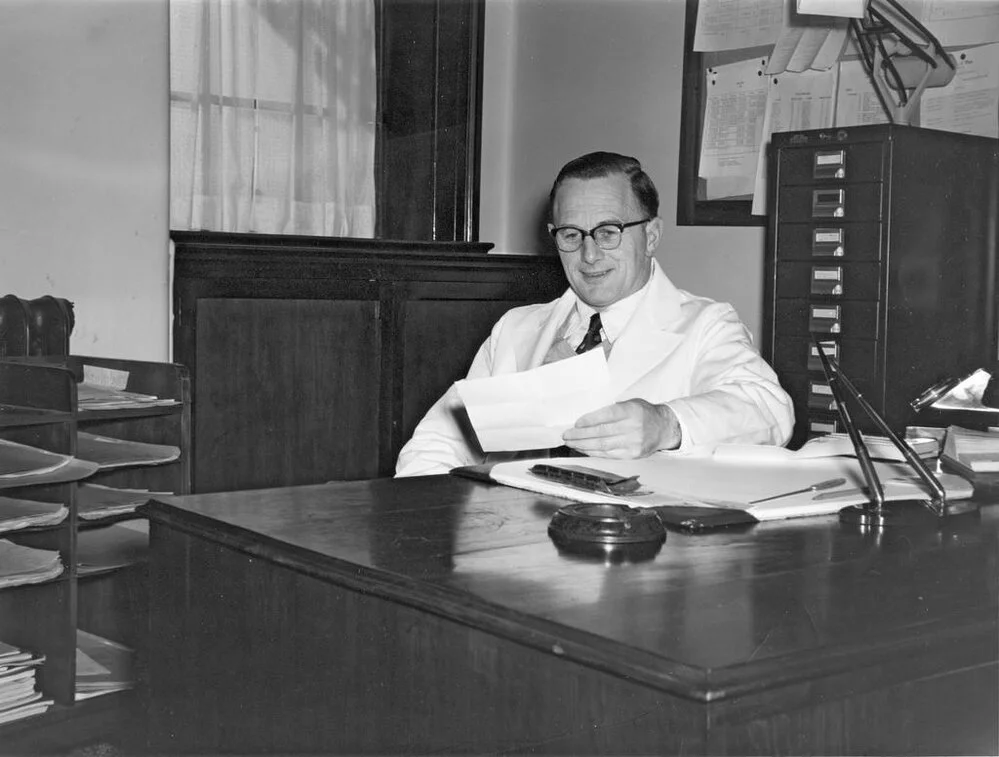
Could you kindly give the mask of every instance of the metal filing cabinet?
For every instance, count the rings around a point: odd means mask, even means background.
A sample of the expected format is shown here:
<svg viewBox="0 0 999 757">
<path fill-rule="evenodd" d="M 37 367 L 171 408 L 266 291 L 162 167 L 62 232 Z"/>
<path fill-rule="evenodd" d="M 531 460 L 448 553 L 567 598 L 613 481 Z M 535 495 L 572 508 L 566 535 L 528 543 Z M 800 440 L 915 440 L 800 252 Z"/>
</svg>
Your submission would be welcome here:
<svg viewBox="0 0 999 757">
<path fill-rule="evenodd" d="M 842 429 L 811 338 L 814 333 L 838 359 L 843 372 L 898 433 L 908 424 L 947 425 L 930 410 L 915 416 L 908 403 L 934 381 L 991 366 L 997 357 L 996 259 L 999 204 L 999 142 L 994 139 L 895 125 L 871 125 L 838 129 L 775 133 L 770 144 L 770 214 L 767 233 L 763 351 L 794 401 L 796 417 L 794 448 L 813 435 Z M 850 410 L 862 431 L 878 432 L 854 404 Z"/>
</svg>

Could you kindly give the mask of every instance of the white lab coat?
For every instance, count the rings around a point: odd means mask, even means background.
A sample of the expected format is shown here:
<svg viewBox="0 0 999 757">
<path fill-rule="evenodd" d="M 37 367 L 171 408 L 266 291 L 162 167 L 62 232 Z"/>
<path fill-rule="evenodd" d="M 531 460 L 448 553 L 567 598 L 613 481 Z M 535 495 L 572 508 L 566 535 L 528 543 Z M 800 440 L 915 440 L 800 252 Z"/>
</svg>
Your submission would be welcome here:
<svg viewBox="0 0 999 757">
<path fill-rule="evenodd" d="M 732 307 L 677 289 L 654 261 L 651 281 L 631 319 L 613 345 L 607 360 L 612 389 L 617 401 L 640 397 L 654 404 L 668 403 L 681 424 L 682 448 L 728 442 L 783 445 L 790 437 L 793 424 L 793 406 L 770 367 L 754 347 L 750 335 Z M 575 305 L 577 296 L 570 290 L 550 303 L 513 308 L 499 319 L 477 353 L 467 374 L 468 379 L 523 371 L 542 365 L 557 333 Z M 396 476 L 444 473 L 457 466 L 484 462 L 485 457 L 476 441 L 453 385 L 429 410 L 399 454 Z"/>
</svg>

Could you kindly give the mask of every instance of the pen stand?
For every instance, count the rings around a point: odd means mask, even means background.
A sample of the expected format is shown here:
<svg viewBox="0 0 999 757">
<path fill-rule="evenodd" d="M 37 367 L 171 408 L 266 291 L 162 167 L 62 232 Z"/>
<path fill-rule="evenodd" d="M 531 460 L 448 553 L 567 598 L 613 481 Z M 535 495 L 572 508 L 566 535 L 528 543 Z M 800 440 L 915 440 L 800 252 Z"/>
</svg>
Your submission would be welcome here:
<svg viewBox="0 0 999 757">
<path fill-rule="evenodd" d="M 916 452 L 892 430 L 883 418 L 866 400 L 843 373 L 834 359 L 827 356 L 820 341 L 813 339 L 835 402 L 837 411 L 850 439 L 867 485 L 869 503 L 845 507 L 839 513 L 841 522 L 864 528 L 876 528 L 916 525 L 941 525 L 949 518 L 978 512 L 978 505 L 967 499 L 954 504 L 948 501 L 943 487 Z M 883 488 L 867 449 L 853 420 L 843 394 L 844 389 L 850 396 L 893 443 L 931 493 L 930 498 L 914 498 L 886 501 Z"/>
</svg>

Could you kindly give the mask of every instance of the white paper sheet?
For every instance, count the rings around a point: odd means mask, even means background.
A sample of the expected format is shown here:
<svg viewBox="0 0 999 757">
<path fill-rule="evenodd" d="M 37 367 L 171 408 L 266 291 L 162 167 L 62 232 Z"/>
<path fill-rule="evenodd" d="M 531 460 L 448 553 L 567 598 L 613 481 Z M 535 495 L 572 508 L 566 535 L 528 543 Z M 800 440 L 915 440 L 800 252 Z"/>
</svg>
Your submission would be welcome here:
<svg viewBox="0 0 999 757">
<path fill-rule="evenodd" d="M 707 71 L 707 92 L 703 133 L 699 166 L 699 176 L 705 179 L 707 199 L 751 195 L 754 189 L 759 146 L 761 142 L 767 99 L 767 78 L 764 73 L 765 60 L 755 58 L 717 67 Z"/>
<path fill-rule="evenodd" d="M 925 89 L 920 102 L 920 123 L 922 127 L 995 138 L 999 135 L 999 44 L 989 44 L 955 53 L 956 71 L 953 79 L 947 86 Z"/>
<path fill-rule="evenodd" d="M 455 387 L 464 404 L 483 451 L 517 451 L 556 447 L 563 444 L 562 434 L 574 425 L 579 416 L 615 402 L 603 349 L 593 349 L 583 354 L 522 372 L 478 379 L 467 379 L 456 382 Z"/>
<path fill-rule="evenodd" d="M 695 29 L 694 50 L 703 52 L 728 50 L 772 44 L 776 41 L 783 25 L 786 0 L 699 0 Z"/>
<path fill-rule="evenodd" d="M 801 72 L 811 70 L 827 70 L 838 62 L 847 42 L 849 31 L 848 21 L 812 16 L 796 16 L 789 20 L 782 32 L 769 58 L 766 71 L 771 74 L 777 74 L 785 72 Z"/>
<path fill-rule="evenodd" d="M 999 41 L 999 0 L 905 0 L 902 4 L 921 20 L 945 47 L 991 43 Z"/>
<path fill-rule="evenodd" d="M 858 58 L 841 61 L 837 91 L 835 126 L 850 126 L 888 123 L 889 119 L 862 63 Z"/>
<path fill-rule="evenodd" d="M 825 71 L 813 71 L 769 76 L 767 104 L 762 137 L 757 157 L 757 168 L 752 207 L 752 215 L 764 215 L 766 211 L 767 173 L 767 153 L 772 133 L 832 127 L 835 109 L 835 100 L 838 78 L 838 66 Z"/>
</svg>

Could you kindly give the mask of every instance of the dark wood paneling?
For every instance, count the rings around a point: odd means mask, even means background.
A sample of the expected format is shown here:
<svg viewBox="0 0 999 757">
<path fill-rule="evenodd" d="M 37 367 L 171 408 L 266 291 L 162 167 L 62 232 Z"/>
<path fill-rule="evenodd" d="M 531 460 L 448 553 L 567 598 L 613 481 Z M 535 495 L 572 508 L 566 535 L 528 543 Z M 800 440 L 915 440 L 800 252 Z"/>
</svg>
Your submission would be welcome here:
<svg viewBox="0 0 999 757">
<path fill-rule="evenodd" d="M 378 401 L 380 340 L 377 325 L 377 300 L 226 299 L 208 298 L 200 301 L 197 320 L 199 393 L 194 425 L 197 442 L 196 491 L 209 491 L 270 486 L 287 483 L 312 483 L 348 477 L 371 477 L 377 473 L 379 413 Z"/>
<path fill-rule="evenodd" d="M 466 370 L 473 354 L 501 312 L 515 305 L 552 300 L 567 286 L 559 260 L 553 257 L 485 254 L 486 245 L 175 232 L 174 358 L 189 368 L 192 382 L 194 491 L 204 492 L 391 475 L 397 455 L 422 413 Z"/>
</svg>

